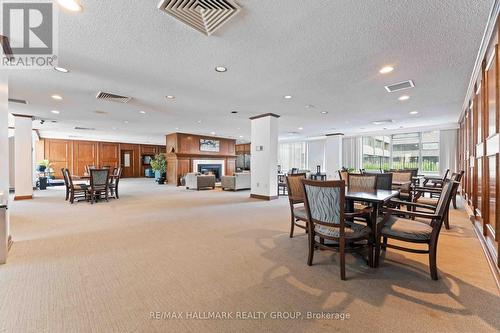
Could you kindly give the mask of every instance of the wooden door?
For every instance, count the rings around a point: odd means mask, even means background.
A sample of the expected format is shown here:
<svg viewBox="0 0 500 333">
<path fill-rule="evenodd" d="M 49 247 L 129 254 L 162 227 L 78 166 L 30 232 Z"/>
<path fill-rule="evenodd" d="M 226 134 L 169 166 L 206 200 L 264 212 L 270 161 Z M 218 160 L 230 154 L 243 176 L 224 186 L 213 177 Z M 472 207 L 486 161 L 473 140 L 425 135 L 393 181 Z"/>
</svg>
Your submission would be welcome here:
<svg viewBox="0 0 500 333">
<path fill-rule="evenodd" d="M 122 177 L 134 177 L 133 160 L 134 162 L 134 151 L 132 150 L 121 150 L 121 161 L 122 173 Z"/>
</svg>

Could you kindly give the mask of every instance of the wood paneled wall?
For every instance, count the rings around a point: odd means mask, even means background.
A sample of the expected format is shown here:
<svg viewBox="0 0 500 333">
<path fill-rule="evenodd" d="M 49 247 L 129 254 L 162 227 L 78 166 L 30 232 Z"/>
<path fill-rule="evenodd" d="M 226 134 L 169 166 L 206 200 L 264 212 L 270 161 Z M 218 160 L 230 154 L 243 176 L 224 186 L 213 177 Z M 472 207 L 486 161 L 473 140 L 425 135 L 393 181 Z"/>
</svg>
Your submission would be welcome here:
<svg viewBox="0 0 500 333">
<path fill-rule="evenodd" d="M 198 159 L 225 159 L 225 175 L 232 175 L 236 169 L 236 154 L 235 150 L 236 140 L 232 139 L 197 135 L 182 133 L 173 133 L 166 136 L 167 166 L 167 182 L 180 185 L 180 178 L 188 173 L 196 170 L 192 170 L 193 160 Z M 220 144 L 219 152 L 210 152 L 200 151 L 200 139 L 211 139 L 218 140 Z"/>
<path fill-rule="evenodd" d="M 251 144 L 249 143 L 245 143 L 247 144 L 236 144 L 235 149 L 237 155 L 240 154 L 250 154 L 251 152 Z"/>
<path fill-rule="evenodd" d="M 475 85 L 473 95 L 468 97 L 468 106 L 464 111 L 460 121 L 459 152 L 460 168 L 466 172 L 462 182 L 461 191 L 470 209 L 476 229 L 482 236 L 490 257 L 495 261 L 498 268 L 500 268 L 499 246 L 500 230 L 500 203 L 499 199 L 500 189 L 499 178 L 500 128 L 500 116 L 499 112 L 500 100 L 499 69 L 500 65 L 498 51 L 499 27 L 498 21 L 482 63 L 481 70 L 475 79 Z"/>
<path fill-rule="evenodd" d="M 51 161 L 55 174 L 56 178 L 62 178 L 61 168 L 68 168 L 73 175 L 82 176 L 86 165 L 118 167 L 121 163 L 121 150 L 129 150 L 133 151 L 132 166 L 132 171 L 129 177 L 143 177 L 145 167 L 142 160 L 142 155 L 154 155 L 158 153 L 165 153 L 165 146 L 132 144 L 109 142 L 84 141 L 80 140 L 64 140 L 58 139 L 44 138 L 39 141 L 37 148 L 37 155 Z"/>
</svg>

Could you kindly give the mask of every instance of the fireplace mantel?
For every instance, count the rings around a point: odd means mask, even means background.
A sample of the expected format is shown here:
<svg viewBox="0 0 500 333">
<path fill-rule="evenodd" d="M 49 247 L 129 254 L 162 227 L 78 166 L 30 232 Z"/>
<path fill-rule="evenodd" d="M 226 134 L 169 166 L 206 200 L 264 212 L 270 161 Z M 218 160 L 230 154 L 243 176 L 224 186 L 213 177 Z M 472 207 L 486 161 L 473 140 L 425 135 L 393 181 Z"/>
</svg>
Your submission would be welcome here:
<svg viewBox="0 0 500 333">
<path fill-rule="evenodd" d="M 190 172 L 196 172 L 199 162 L 195 165 L 195 161 L 206 161 L 202 164 L 212 164 L 217 161 L 221 161 L 222 165 L 222 175 L 231 175 L 235 172 L 236 164 L 235 139 L 222 138 L 210 136 L 206 136 L 184 133 L 174 133 L 166 135 L 167 159 L 167 182 L 180 185 L 180 178 Z M 219 152 L 208 152 L 200 150 L 200 139 L 219 140 Z"/>
</svg>

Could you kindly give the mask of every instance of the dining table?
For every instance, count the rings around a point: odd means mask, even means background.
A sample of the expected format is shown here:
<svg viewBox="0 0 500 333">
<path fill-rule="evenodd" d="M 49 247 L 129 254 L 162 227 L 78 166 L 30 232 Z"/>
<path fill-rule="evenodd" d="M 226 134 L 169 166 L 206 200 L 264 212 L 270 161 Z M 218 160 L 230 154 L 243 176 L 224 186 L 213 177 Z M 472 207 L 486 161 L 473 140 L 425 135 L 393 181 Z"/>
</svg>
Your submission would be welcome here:
<svg viewBox="0 0 500 333">
<path fill-rule="evenodd" d="M 354 212 L 354 202 L 360 202 L 369 204 L 372 208 L 370 216 L 369 226 L 371 230 L 370 240 L 374 245 L 377 240 L 377 223 L 378 221 L 380 208 L 391 199 L 399 196 L 399 190 L 386 190 L 378 189 L 373 191 L 359 190 L 355 188 L 350 188 L 346 187 L 345 198 L 348 212 Z M 370 267 L 375 267 L 375 255 L 372 255 L 373 260 L 369 263 Z M 375 245 L 374 250 L 375 252 Z"/>
</svg>

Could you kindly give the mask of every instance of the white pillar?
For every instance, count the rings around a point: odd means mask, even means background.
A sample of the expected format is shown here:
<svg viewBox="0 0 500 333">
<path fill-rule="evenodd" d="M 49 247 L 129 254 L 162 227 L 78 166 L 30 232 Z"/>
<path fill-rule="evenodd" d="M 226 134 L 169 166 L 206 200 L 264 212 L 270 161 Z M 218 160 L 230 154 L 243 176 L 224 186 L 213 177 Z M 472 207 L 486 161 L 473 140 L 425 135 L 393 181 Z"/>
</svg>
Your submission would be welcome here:
<svg viewBox="0 0 500 333">
<path fill-rule="evenodd" d="M 8 76 L 4 73 L 0 73 L 0 207 L 8 204 L 9 188 L 9 151 L 8 128 Z M 7 211 L 2 208 L 0 208 L 0 264 L 6 264 L 8 248 L 9 226 L 9 222 L 8 209 Z"/>
<path fill-rule="evenodd" d="M 269 113 L 249 118 L 251 119 L 251 197 L 266 200 L 277 199 L 277 175 L 278 153 L 278 120 L 279 116 L 275 114 Z"/>
<path fill-rule="evenodd" d="M 325 168 L 327 176 L 327 179 L 339 179 L 338 170 L 342 169 L 342 149 L 343 133 L 336 133 L 334 134 L 328 134 L 327 137 L 325 147 L 325 153 L 326 159 L 325 164 Z"/>
<path fill-rule="evenodd" d="M 33 193 L 33 176 L 32 145 L 32 116 L 14 115 L 15 119 L 15 135 L 14 133 L 15 141 L 14 143 L 15 147 L 15 193 L 14 200 L 32 199 Z"/>
</svg>

